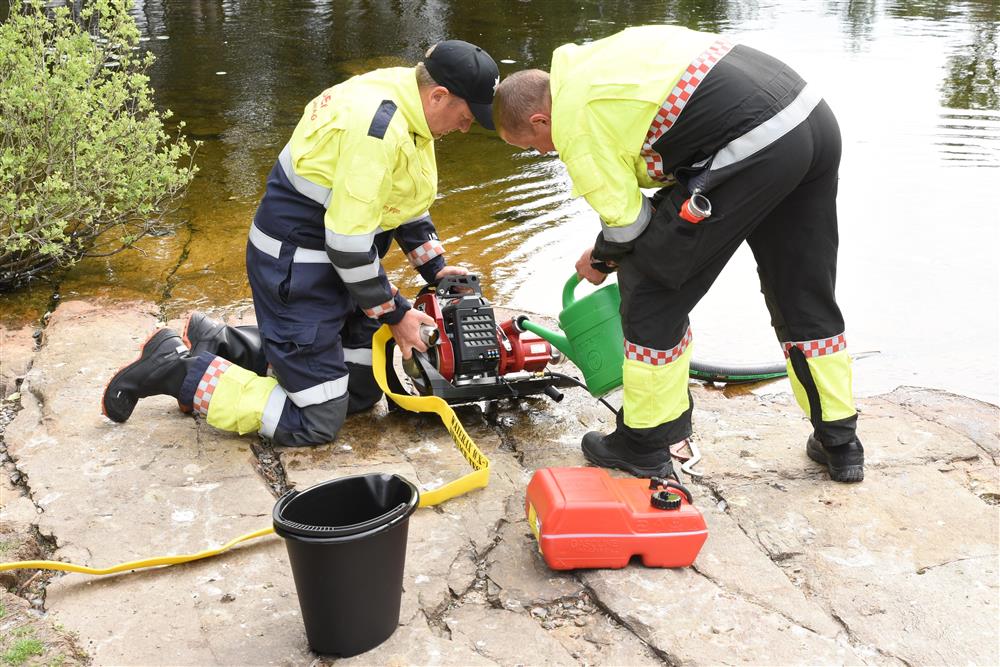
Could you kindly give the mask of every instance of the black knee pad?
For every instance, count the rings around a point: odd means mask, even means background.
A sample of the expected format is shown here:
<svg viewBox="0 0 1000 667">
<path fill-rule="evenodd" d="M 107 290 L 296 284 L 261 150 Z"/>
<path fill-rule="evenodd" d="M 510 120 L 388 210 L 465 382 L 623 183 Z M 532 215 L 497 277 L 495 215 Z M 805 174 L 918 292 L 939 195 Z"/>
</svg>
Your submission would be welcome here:
<svg viewBox="0 0 1000 667">
<path fill-rule="evenodd" d="M 349 397 L 345 395 L 313 406 L 300 407 L 289 404 L 271 439 L 277 444 L 283 446 L 308 446 L 326 444 L 334 441 L 348 413 Z M 289 411 L 297 413 L 294 419 L 290 419 Z"/>
<path fill-rule="evenodd" d="M 382 398 L 383 393 L 376 383 L 371 366 L 366 366 L 361 364 L 347 363 L 349 375 L 348 393 L 349 397 L 348 414 L 367 410 L 376 404 Z"/>
</svg>

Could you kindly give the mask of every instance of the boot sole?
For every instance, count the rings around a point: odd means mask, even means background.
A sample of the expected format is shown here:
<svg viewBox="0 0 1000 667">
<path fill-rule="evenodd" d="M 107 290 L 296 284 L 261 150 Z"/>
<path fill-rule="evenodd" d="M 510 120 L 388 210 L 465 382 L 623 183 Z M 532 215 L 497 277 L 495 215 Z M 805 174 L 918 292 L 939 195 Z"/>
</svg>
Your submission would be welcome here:
<svg viewBox="0 0 1000 667">
<path fill-rule="evenodd" d="M 192 349 L 192 345 L 188 333 L 193 318 L 197 311 L 190 314 L 186 321 L 182 334 L 182 340 L 185 346 L 190 350 Z M 187 414 L 193 412 L 193 407 L 182 403 L 178 399 L 178 407 L 181 412 Z"/>
<path fill-rule="evenodd" d="M 114 405 L 109 413 L 107 401 L 109 386 L 127 372 L 137 363 L 142 359 L 143 351 L 157 336 L 162 335 L 166 338 L 170 336 L 167 329 L 158 329 L 150 334 L 147 338 L 139 347 L 138 355 L 130 362 L 120 367 L 105 385 L 102 397 L 102 414 L 116 422 L 122 423 L 128 420 L 138 400 L 132 402 L 131 406 L 123 406 L 120 410 L 116 410 Z"/>
<path fill-rule="evenodd" d="M 191 321 L 195 315 L 200 315 L 202 320 L 207 319 L 204 314 L 196 311 L 188 315 L 187 322 L 184 323 L 184 330 L 181 334 L 181 339 L 187 347 L 187 349 L 192 350 L 193 355 L 194 345 L 191 344 L 191 340 L 188 336 L 188 331 L 191 327 Z M 179 401 L 177 401 L 177 409 L 187 415 L 195 410 L 191 405 L 185 405 Z"/>
<path fill-rule="evenodd" d="M 194 315 L 199 313 L 195 312 L 190 315 L 185 323 L 184 329 L 182 333 L 182 339 L 184 344 L 190 349 L 192 348 L 191 342 L 188 334 L 191 324 Z"/>
<path fill-rule="evenodd" d="M 851 465 L 838 468 L 830 466 L 828 458 L 825 451 L 819 443 L 814 446 L 815 440 L 811 439 L 807 443 L 807 456 L 813 461 L 827 467 L 831 480 L 844 483 L 855 483 L 863 481 L 864 477 L 864 469 L 863 465 Z"/>
</svg>

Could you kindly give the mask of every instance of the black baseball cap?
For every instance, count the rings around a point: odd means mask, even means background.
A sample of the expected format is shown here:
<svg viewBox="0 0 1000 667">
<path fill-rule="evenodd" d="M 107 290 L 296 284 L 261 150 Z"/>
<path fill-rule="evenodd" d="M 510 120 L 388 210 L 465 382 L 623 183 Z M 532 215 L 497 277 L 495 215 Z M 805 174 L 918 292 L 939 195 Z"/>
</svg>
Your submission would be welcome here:
<svg viewBox="0 0 1000 667">
<path fill-rule="evenodd" d="M 481 126 L 491 130 L 495 129 L 492 119 L 492 103 L 495 90 L 499 82 L 499 68 L 489 54 L 479 47 L 461 40 L 447 40 L 438 43 L 430 48 L 425 55 L 423 63 L 431 77 L 450 92 L 465 100 L 474 116 Z"/>
</svg>

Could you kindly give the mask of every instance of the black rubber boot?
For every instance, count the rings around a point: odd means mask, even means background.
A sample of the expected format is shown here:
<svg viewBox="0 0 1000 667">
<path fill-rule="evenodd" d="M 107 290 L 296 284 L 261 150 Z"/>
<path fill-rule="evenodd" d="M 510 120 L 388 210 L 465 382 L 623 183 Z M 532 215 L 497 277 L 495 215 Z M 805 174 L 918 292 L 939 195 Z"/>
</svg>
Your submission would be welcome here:
<svg viewBox="0 0 1000 667">
<path fill-rule="evenodd" d="M 266 375 L 267 364 L 258 327 L 254 326 L 231 327 L 223 323 L 216 322 L 203 313 L 197 311 L 190 314 L 183 333 L 183 343 L 188 346 L 192 357 L 196 357 L 202 352 L 209 352 L 259 375 Z"/>
<path fill-rule="evenodd" d="M 102 413 L 114 421 L 123 423 L 129 418 L 140 398 L 156 395 L 168 395 L 179 399 L 182 384 L 189 369 L 197 359 L 190 356 L 179 334 L 171 329 L 159 329 L 143 345 L 138 359 L 120 368 L 107 384 L 102 400 Z"/>
<path fill-rule="evenodd" d="M 668 447 L 653 449 L 636 449 L 621 432 L 617 430 L 606 436 L 598 432 L 589 432 L 582 438 L 582 449 L 585 457 L 589 462 L 602 467 L 620 469 L 638 477 L 674 477 L 671 455 Z"/>
<path fill-rule="evenodd" d="M 824 446 L 815 436 L 811 435 L 808 440 L 806 449 L 807 455 L 811 460 L 827 466 L 830 477 L 833 481 L 848 483 L 854 483 L 864 481 L 864 452 L 862 444 L 857 437 L 847 444 L 831 447 Z"/>
</svg>

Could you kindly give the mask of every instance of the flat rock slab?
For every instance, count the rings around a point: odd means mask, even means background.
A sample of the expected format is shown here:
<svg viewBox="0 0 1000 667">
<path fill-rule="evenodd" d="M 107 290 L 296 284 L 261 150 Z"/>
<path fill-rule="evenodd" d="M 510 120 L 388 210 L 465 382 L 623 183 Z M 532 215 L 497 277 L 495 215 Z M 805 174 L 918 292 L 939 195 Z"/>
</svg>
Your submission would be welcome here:
<svg viewBox="0 0 1000 667">
<path fill-rule="evenodd" d="M 130 362 L 157 321 L 149 303 L 118 311 L 110 320 L 104 307 L 69 301 L 52 315 L 22 395 L 22 410 L 4 434 L 8 450 L 27 479 L 35 506 L 42 510 L 35 521 L 41 534 L 54 536 L 57 547 L 51 557 L 97 568 L 154 556 L 200 552 L 270 524 L 272 498 L 256 472 L 246 439 L 216 431 L 201 421 L 179 414 L 175 400 L 160 396 L 142 401 L 126 424 L 115 424 L 100 414 L 100 398 L 105 383 L 119 365 Z M 98 579 L 76 574 L 58 578 L 47 587 L 47 605 L 57 621 L 80 632 L 81 643 L 101 663 L 134 664 L 155 662 L 181 664 L 211 664 L 220 653 L 247 664 L 263 657 L 283 659 L 303 652 L 298 642 L 269 642 L 253 648 L 247 637 L 267 634 L 278 616 L 290 618 L 288 631 L 302 633 L 293 586 L 279 541 L 269 537 L 271 544 L 255 544 L 215 559 L 191 565 Z"/>
<path fill-rule="evenodd" d="M 865 483 L 845 489 L 791 479 L 779 485 L 738 484 L 725 490 L 734 517 L 797 586 L 809 591 L 847 629 L 853 639 L 909 664 L 995 664 L 997 645 L 984 645 L 981 640 L 997 633 L 997 602 L 1000 592 L 997 564 L 1000 541 L 996 507 L 990 506 L 937 471 L 921 466 L 867 472 Z"/>
<path fill-rule="evenodd" d="M 630 628 L 668 662 L 674 664 L 724 664 L 734 662 L 771 665 L 790 664 L 858 664 L 863 660 L 847 642 L 816 633 L 736 591 L 727 591 L 692 569 L 660 570 L 629 567 L 621 570 L 587 573 L 584 579 L 613 616 Z"/>
<path fill-rule="evenodd" d="M 868 457 L 865 483 L 848 486 L 833 483 L 803 453 L 810 426 L 789 396 L 724 392 L 692 385 L 702 478 L 688 481 L 709 527 L 709 538 L 692 568 L 549 571 L 524 518 L 524 491 L 534 469 L 584 464 L 578 444 L 586 431 L 613 429 L 613 415 L 583 390 L 567 389 L 562 403 L 536 398 L 460 407 L 457 412 L 467 431 L 492 461 L 491 485 L 410 517 L 399 628 L 384 644 L 346 664 L 510 665 L 519 664 L 999 664 L 998 518 L 1000 441 L 997 406 L 914 387 L 860 400 L 860 431 Z M 344 476 L 376 471 L 398 473 L 424 488 L 433 488 L 469 471 L 438 417 L 377 409 L 350 418 L 337 442 L 313 448 L 274 448 L 255 437 L 220 433 L 198 418 L 180 414 L 171 397 L 144 398 L 127 424 L 114 424 L 100 414 L 99 401 L 106 381 L 157 326 L 158 308 L 150 302 L 113 305 L 80 301 L 62 303 L 48 321 L 38 350 L 20 334 L 24 354 L 4 377 L 23 377 L 16 416 L 2 435 L 9 461 L 0 480 L 0 522 L 30 548 L 37 532 L 49 538 L 46 557 L 97 567 L 161 555 L 199 552 L 268 525 L 276 494 Z M 309 650 L 283 541 L 271 535 L 195 563 L 99 578 L 76 574 L 54 576 L 45 590 L 48 618 L 75 633 L 94 664 L 330 664 Z M 239 312 L 232 323 L 253 322 L 252 313 Z"/>
</svg>

